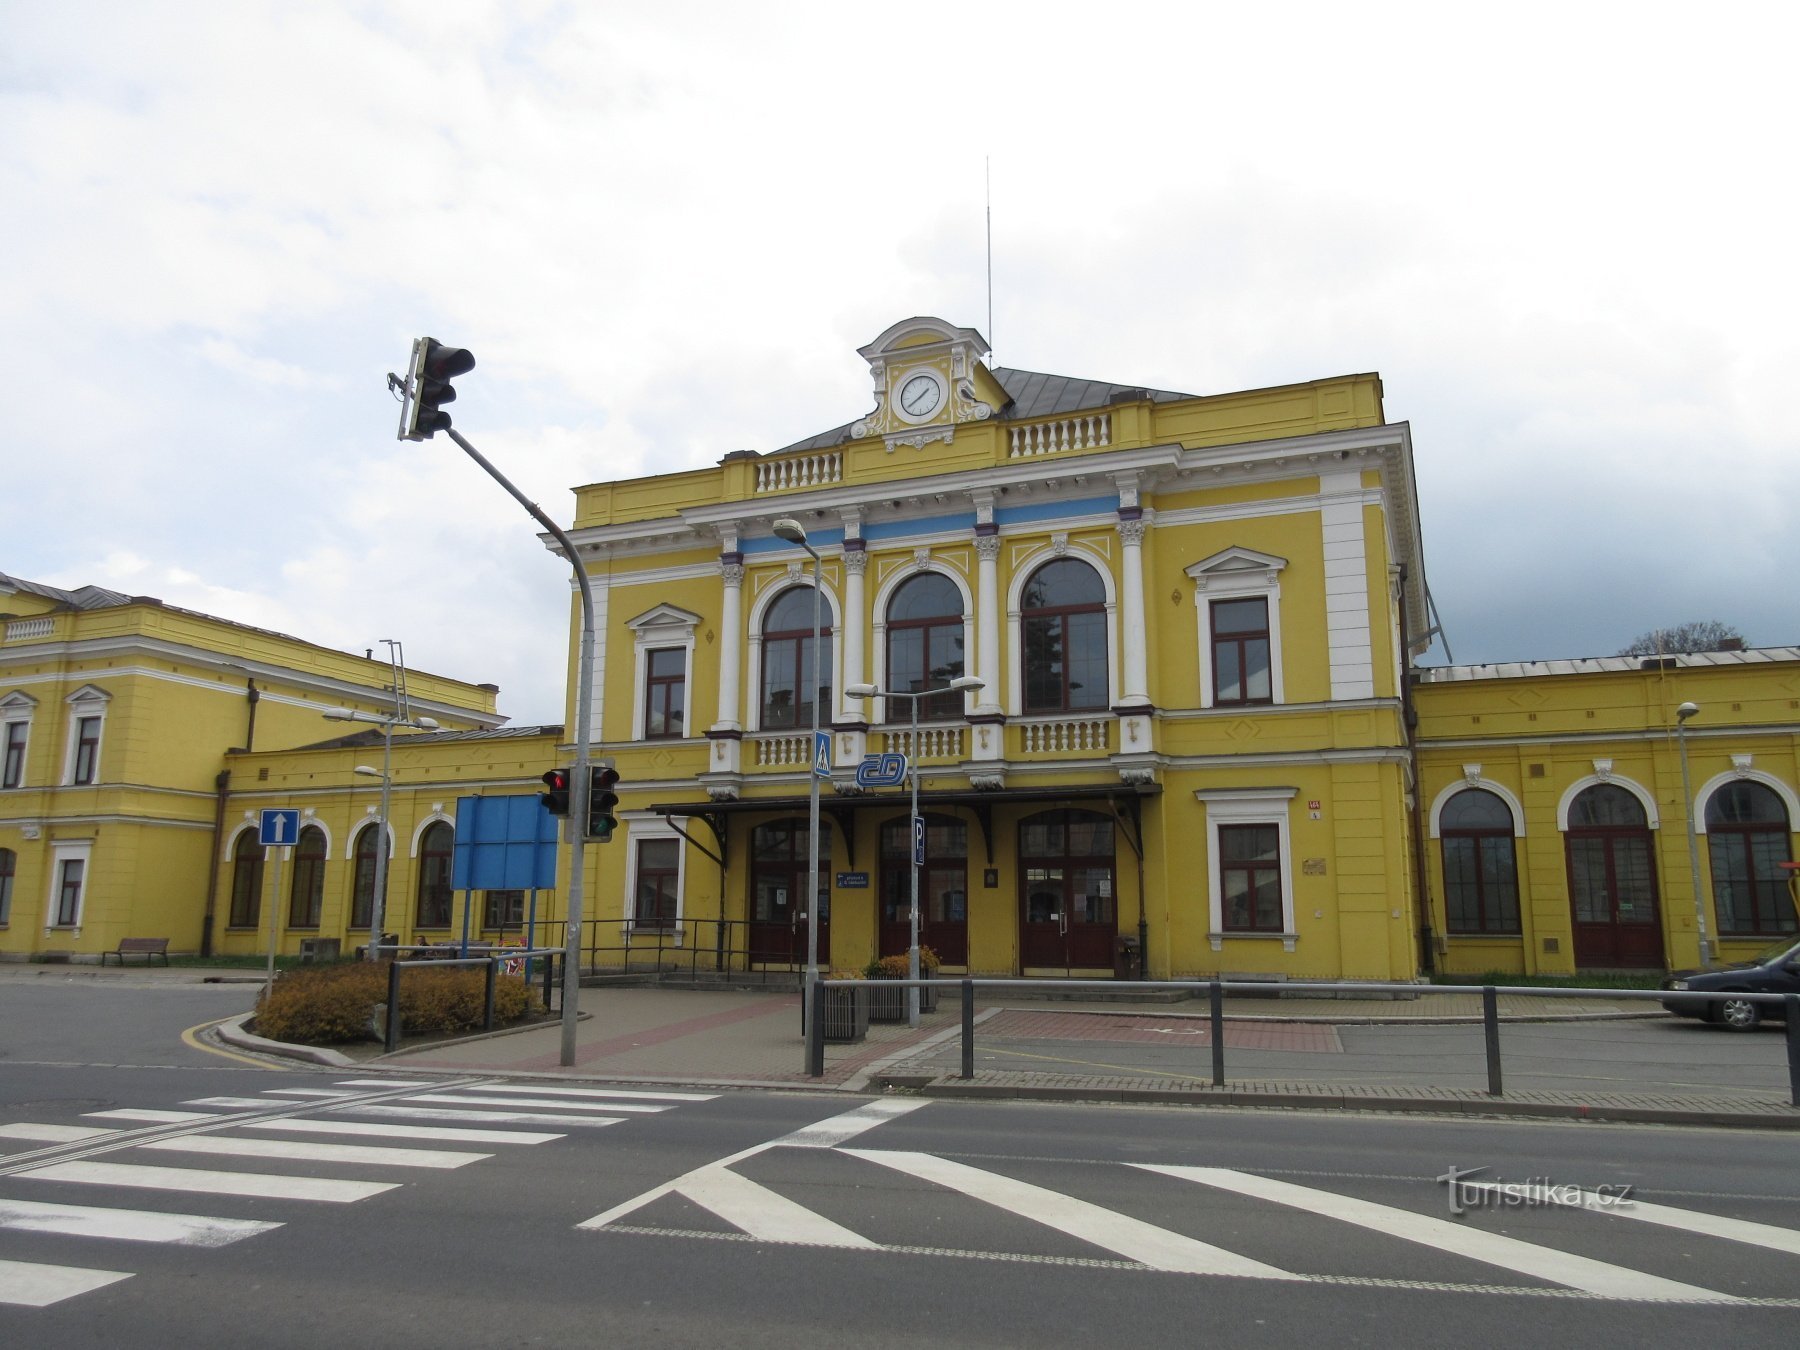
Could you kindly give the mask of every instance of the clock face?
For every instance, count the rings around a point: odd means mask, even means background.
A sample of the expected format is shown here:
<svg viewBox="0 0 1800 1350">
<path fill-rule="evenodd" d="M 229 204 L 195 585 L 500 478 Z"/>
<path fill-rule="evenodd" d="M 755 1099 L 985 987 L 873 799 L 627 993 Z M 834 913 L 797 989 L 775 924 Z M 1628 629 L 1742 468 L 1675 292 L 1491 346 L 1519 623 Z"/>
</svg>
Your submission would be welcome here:
<svg viewBox="0 0 1800 1350">
<path fill-rule="evenodd" d="M 944 388 L 937 376 L 929 373 L 917 373 L 905 379 L 899 390 L 898 399 L 899 409 L 903 416 L 912 421 L 921 421 L 935 413 L 944 400 Z"/>
</svg>

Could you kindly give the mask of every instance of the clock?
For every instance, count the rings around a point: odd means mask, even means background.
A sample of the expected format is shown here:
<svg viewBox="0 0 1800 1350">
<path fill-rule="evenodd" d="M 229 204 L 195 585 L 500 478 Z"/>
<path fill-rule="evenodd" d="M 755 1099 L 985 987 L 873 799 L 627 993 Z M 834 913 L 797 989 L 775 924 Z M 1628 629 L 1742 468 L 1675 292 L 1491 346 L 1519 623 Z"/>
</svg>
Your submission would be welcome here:
<svg viewBox="0 0 1800 1350">
<path fill-rule="evenodd" d="M 945 400 L 945 384 L 935 372 L 919 371 L 905 377 L 899 385 L 896 400 L 896 410 L 903 420 L 916 424 L 925 422 L 938 412 Z"/>
</svg>

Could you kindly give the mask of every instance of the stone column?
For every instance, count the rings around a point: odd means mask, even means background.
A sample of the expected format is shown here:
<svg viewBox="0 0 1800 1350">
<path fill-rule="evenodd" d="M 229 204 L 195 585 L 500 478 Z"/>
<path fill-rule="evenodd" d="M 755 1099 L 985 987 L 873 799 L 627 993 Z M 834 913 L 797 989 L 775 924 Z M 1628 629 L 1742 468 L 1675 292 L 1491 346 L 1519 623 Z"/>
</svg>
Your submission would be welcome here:
<svg viewBox="0 0 1800 1350">
<path fill-rule="evenodd" d="M 979 694 L 975 712 L 979 714 L 997 715 L 1003 713 L 1000 657 L 1000 637 L 1002 606 L 998 591 L 998 563 L 1001 547 L 997 524 L 977 523 L 975 542 L 978 557 L 976 670 L 972 672 L 987 682 Z"/>
<path fill-rule="evenodd" d="M 740 669 L 742 662 L 742 591 L 745 573 L 743 554 L 733 548 L 722 553 L 720 563 L 723 596 L 719 626 L 719 663 L 717 719 L 707 733 L 712 742 L 709 770 L 713 773 L 736 774 L 741 768 Z"/>
<path fill-rule="evenodd" d="M 852 700 L 842 691 L 850 685 L 865 682 L 866 574 L 868 559 L 865 540 L 847 537 L 844 542 L 843 562 L 845 570 L 844 612 L 842 626 L 842 674 L 838 696 L 838 721 L 860 721 L 862 700 Z"/>
<path fill-rule="evenodd" d="M 1122 605 L 1121 622 L 1122 687 L 1118 706 L 1135 707 L 1150 704 L 1147 686 L 1147 641 L 1142 546 L 1146 523 L 1141 507 L 1120 507 L 1118 529 L 1122 544 Z"/>
</svg>

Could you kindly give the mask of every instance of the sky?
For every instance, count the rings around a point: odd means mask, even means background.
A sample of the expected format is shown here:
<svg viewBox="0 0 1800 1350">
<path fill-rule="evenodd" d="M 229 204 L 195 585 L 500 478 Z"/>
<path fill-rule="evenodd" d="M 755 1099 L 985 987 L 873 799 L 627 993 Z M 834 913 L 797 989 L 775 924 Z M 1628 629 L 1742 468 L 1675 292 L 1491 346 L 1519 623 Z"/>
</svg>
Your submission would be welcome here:
<svg viewBox="0 0 1800 1350">
<path fill-rule="evenodd" d="M 1790 397 L 1800 359 L 1794 51 L 1800 12 L 1775 4 L 1142 4 L 583 3 L 0 0 L 0 480 L 0 572 L 66 588 L 95 583 L 359 652 L 399 638 L 410 667 L 501 686 L 499 709 L 519 725 L 563 720 L 569 577 L 517 503 L 445 438 L 403 443 L 386 380 L 422 333 L 476 353 L 453 409 L 457 428 L 564 526 L 577 484 L 712 464 L 734 449 L 770 450 L 862 415 L 873 403 L 858 346 L 915 313 L 982 330 L 999 365 L 1206 394 L 1378 370 L 1389 418 L 1412 426 L 1427 579 L 1445 631 L 1428 664 L 1610 655 L 1650 628 L 1718 618 L 1761 646 L 1800 644 L 1800 436 Z"/>
</svg>

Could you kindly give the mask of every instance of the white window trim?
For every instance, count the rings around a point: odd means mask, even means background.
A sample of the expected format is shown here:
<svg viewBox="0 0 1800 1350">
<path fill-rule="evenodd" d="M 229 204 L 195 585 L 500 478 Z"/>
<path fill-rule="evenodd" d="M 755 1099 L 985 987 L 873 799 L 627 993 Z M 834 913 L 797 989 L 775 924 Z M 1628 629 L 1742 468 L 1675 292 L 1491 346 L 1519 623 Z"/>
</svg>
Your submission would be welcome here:
<svg viewBox="0 0 1800 1350">
<path fill-rule="evenodd" d="M 976 647 L 977 637 L 974 614 L 974 597 L 965 579 L 948 566 L 933 559 L 926 559 L 922 564 L 900 568 L 877 589 L 872 608 L 874 618 L 872 628 L 873 648 L 869 655 L 871 674 L 870 681 L 878 688 L 885 688 L 887 681 L 886 658 L 887 611 L 893 597 L 902 585 L 927 572 L 937 573 L 951 581 L 961 595 L 965 673 Z M 887 698 L 877 696 L 869 701 L 871 722 L 879 727 L 887 721 Z M 965 691 L 963 699 L 963 716 L 971 714 L 984 690 Z M 911 700 L 901 699 L 900 704 L 910 705 Z"/>
<path fill-rule="evenodd" d="M 93 840 L 52 842 L 51 847 L 51 862 L 46 900 L 44 933 L 67 932 L 79 938 L 92 881 L 91 853 Z M 82 881 L 74 921 L 68 925 L 56 922 L 64 865 L 70 861 L 82 862 Z"/>
<path fill-rule="evenodd" d="M 1267 598 L 1270 648 L 1271 705 L 1286 703 L 1283 674 L 1280 574 L 1288 560 L 1235 545 L 1183 569 L 1194 583 L 1198 619 L 1199 695 L 1201 708 L 1214 708 L 1213 636 L 1210 607 L 1216 599 Z M 1260 706 L 1232 704 L 1219 705 L 1230 710 Z"/>
<path fill-rule="evenodd" d="M 626 933 L 662 934 L 672 938 L 676 946 L 682 945 L 685 937 L 685 892 L 687 853 L 684 837 L 663 816 L 629 813 L 621 817 L 628 849 L 626 861 L 627 867 L 621 917 Z M 676 908 L 671 927 L 639 925 L 635 913 L 637 879 L 639 868 L 639 842 L 664 840 L 674 840 L 678 851 Z"/>
<path fill-rule="evenodd" d="M 1052 541 L 1015 563 L 1006 603 L 1008 674 L 1006 692 L 1008 716 L 1068 720 L 1109 717 L 1120 694 L 1120 671 L 1118 621 L 1119 595 L 1110 559 L 1091 547 L 1058 534 Z M 1022 606 L 1024 590 L 1031 577 L 1042 565 L 1061 557 L 1076 558 L 1091 565 L 1102 580 L 1106 635 L 1108 699 L 1104 707 L 1056 712 L 1023 712 L 1023 684 Z M 979 692 L 992 697 L 991 688 Z"/>
<path fill-rule="evenodd" d="M 97 786 L 101 781 L 100 765 L 105 743 L 105 726 L 107 707 L 112 696 L 94 685 L 85 685 L 68 696 L 65 702 L 69 708 L 68 730 L 65 760 L 61 781 L 64 786 Z M 88 784 L 76 784 L 75 777 L 79 751 L 81 722 L 87 718 L 98 718 L 100 723 L 96 736 L 94 755 L 93 778 Z"/>
<path fill-rule="evenodd" d="M 1435 840 L 1441 838 L 1440 827 L 1442 810 L 1452 798 L 1464 791 L 1486 791 L 1498 797 L 1508 808 L 1513 822 L 1512 835 L 1516 839 L 1525 837 L 1525 815 L 1522 803 L 1511 790 L 1482 776 L 1479 765 L 1467 765 L 1465 769 L 1465 777 L 1452 782 L 1438 793 L 1429 808 L 1428 837 Z M 1474 770 L 1473 776 L 1468 776 L 1468 770 Z"/>
<path fill-rule="evenodd" d="M 1646 829 L 1660 830 L 1660 820 L 1655 799 L 1647 790 L 1633 780 L 1609 772 L 1603 775 L 1598 773 L 1582 777 L 1570 785 L 1562 795 L 1557 808 L 1557 825 L 1559 832 L 1567 833 L 1569 827 L 1569 814 L 1574 800 L 1585 790 L 1596 785 L 1609 784 L 1622 788 L 1638 799 L 1646 814 Z"/>
<path fill-rule="evenodd" d="M 20 790 L 30 785 L 28 772 L 32 724 L 37 706 L 37 701 L 25 693 L 15 691 L 0 700 L 0 756 L 3 757 L 15 726 L 23 726 L 25 730 L 21 748 L 19 782 L 14 786 Z M 0 757 L 0 767 L 4 761 Z"/>
<path fill-rule="evenodd" d="M 1224 941 L 1280 939 L 1285 952 L 1294 952 L 1297 940 L 1288 805 L 1297 794 L 1295 788 L 1268 788 L 1231 791 L 1196 790 L 1195 797 L 1205 811 L 1208 865 L 1209 941 L 1214 952 L 1221 951 Z M 1221 825 L 1271 825 L 1277 826 L 1282 900 L 1282 932 L 1274 933 L 1227 932 L 1222 925 L 1222 885 L 1219 829 Z"/>
<path fill-rule="evenodd" d="M 761 656 L 766 613 L 779 597 L 794 587 L 811 587 L 813 570 L 795 564 L 793 569 L 771 579 L 754 602 L 749 615 L 747 645 L 749 703 L 746 709 L 746 732 L 761 732 L 764 672 Z M 820 623 L 822 640 L 828 630 L 832 638 L 833 679 L 829 682 L 835 702 L 843 686 L 842 672 L 844 620 L 840 601 L 822 570 Z M 773 734 L 799 736 L 810 736 L 810 725 L 783 729 Z M 832 725 L 831 708 L 820 708 L 820 727 L 825 730 Z"/>
<path fill-rule="evenodd" d="M 633 631 L 635 652 L 632 736 L 634 740 L 646 740 L 648 709 L 646 695 L 648 655 L 651 651 L 678 648 L 683 651 L 684 707 L 683 739 L 694 736 L 693 661 L 699 616 L 666 604 L 660 604 L 626 624 Z"/>
<path fill-rule="evenodd" d="M 1696 835 L 1707 835 L 1708 827 L 1705 809 L 1712 795 L 1723 787 L 1738 781 L 1750 781 L 1769 788 L 1782 801 L 1788 812 L 1788 830 L 1793 832 L 1800 817 L 1800 801 L 1791 787 L 1769 774 L 1745 766 L 1719 774 L 1701 785 L 1697 792 L 1693 806 L 1693 816 Z"/>
</svg>

